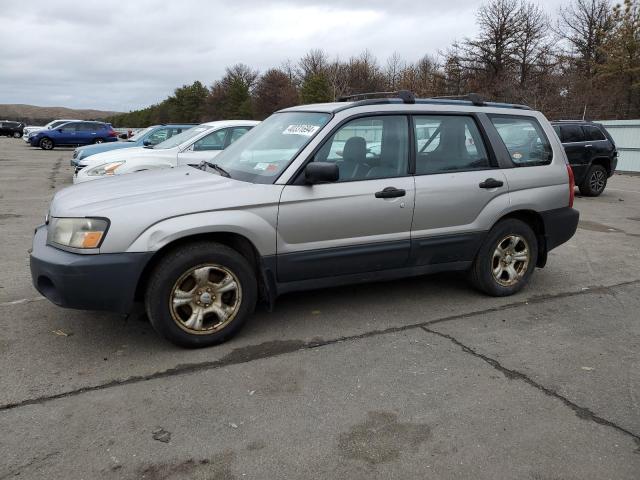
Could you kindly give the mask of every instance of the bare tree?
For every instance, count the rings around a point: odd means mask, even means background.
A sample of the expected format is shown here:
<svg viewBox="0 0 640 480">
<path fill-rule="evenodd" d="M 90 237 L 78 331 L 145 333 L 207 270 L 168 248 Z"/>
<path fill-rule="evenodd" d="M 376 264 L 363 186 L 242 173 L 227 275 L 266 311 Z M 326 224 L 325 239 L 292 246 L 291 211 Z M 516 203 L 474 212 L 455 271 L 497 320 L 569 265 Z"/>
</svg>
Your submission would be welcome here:
<svg viewBox="0 0 640 480">
<path fill-rule="evenodd" d="M 406 64 L 398 52 L 395 52 L 387 59 L 386 66 L 384 73 L 387 86 L 387 90 L 388 89 L 393 91 L 398 89 L 398 87 L 401 77 L 402 71 L 406 68 Z"/>
<path fill-rule="evenodd" d="M 557 30 L 568 43 L 572 54 L 577 57 L 577 66 L 581 74 L 590 79 L 595 75 L 598 65 L 604 62 L 602 49 L 607 37 L 613 26 L 613 12 L 609 0 L 574 0 L 570 5 L 560 8 Z"/>
<path fill-rule="evenodd" d="M 528 3 L 523 0 L 520 6 L 520 17 L 521 31 L 514 52 L 514 56 L 517 61 L 518 76 L 518 80 L 521 90 L 525 90 L 534 70 L 543 65 L 551 48 L 548 38 L 549 24 L 549 18 L 540 7 L 532 3 Z"/>
<path fill-rule="evenodd" d="M 477 14 L 477 23 L 481 31 L 476 39 L 466 39 L 462 46 L 464 54 L 463 61 L 467 67 L 483 77 L 479 80 L 488 89 L 488 93 L 498 97 L 503 97 L 509 93 L 510 77 L 513 73 L 516 63 L 516 54 L 523 26 L 520 4 L 517 0 L 493 0 L 481 6 Z"/>
</svg>

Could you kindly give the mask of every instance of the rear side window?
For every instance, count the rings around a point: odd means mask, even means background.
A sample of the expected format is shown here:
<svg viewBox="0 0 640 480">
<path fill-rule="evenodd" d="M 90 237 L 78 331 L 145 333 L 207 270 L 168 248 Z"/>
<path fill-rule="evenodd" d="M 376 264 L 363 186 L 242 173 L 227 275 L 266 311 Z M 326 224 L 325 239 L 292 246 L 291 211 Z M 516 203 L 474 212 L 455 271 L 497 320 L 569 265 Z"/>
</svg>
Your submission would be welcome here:
<svg viewBox="0 0 640 480">
<path fill-rule="evenodd" d="M 538 122 L 534 118 L 526 117 L 498 116 L 491 116 L 491 120 L 503 141 L 508 151 L 512 161 L 517 166 L 526 166 L 545 165 L 551 163 L 552 157 L 552 150 L 549 142 Z"/>
<path fill-rule="evenodd" d="M 430 115 L 426 116 L 414 116 L 414 122 L 416 149 L 416 174 L 418 175 L 491 168 L 486 149 L 479 131 L 473 118 L 465 116 L 447 116 Z"/>
<path fill-rule="evenodd" d="M 602 131 L 598 128 L 594 126 L 585 126 L 583 127 L 587 141 L 597 141 L 606 140 L 606 138 Z"/>
<path fill-rule="evenodd" d="M 560 136 L 562 143 L 570 143 L 581 142 L 585 141 L 585 137 L 582 128 L 578 125 L 560 125 Z"/>
</svg>

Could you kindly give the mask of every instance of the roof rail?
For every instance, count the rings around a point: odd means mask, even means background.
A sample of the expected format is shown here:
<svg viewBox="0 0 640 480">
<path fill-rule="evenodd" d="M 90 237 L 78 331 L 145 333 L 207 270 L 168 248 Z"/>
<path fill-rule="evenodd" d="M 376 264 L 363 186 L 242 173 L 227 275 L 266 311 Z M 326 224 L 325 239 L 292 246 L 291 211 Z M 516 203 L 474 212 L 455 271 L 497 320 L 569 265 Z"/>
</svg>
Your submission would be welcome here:
<svg viewBox="0 0 640 480">
<path fill-rule="evenodd" d="M 455 100 L 462 100 L 471 101 L 473 105 L 478 106 L 484 106 L 487 104 L 484 100 L 479 94 L 473 93 L 469 93 L 464 95 L 450 96 L 442 96 L 428 97 L 432 99 Z"/>
<path fill-rule="evenodd" d="M 352 101 L 348 104 L 335 111 L 340 111 L 354 107 L 370 105 L 399 103 L 410 104 L 458 105 L 472 104 L 474 106 L 481 106 L 493 108 L 503 108 L 510 109 L 531 110 L 531 108 L 525 105 L 485 101 L 479 94 L 471 93 L 465 95 L 453 96 L 439 96 L 416 99 L 415 95 L 411 92 L 406 90 L 391 92 L 374 92 L 357 94 L 340 97 L 337 101 L 342 102 Z"/>
<path fill-rule="evenodd" d="M 377 92 L 372 92 L 348 95 L 339 97 L 338 102 L 354 101 L 361 100 L 365 100 L 377 98 L 397 98 L 401 99 L 405 103 L 410 104 L 415 103 L 415 95 L 411 92 L 407 90 L 401 90 L 397 91 Z"/>
</svg>

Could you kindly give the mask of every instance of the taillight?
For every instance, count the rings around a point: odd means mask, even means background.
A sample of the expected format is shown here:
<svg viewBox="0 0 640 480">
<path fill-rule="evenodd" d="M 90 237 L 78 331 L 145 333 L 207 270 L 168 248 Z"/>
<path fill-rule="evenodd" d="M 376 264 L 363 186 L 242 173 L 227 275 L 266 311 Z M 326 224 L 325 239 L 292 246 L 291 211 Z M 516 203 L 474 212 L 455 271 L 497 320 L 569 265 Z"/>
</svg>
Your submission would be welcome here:
<svg viewBox="0 0 640 480">
<path fill-rule="evenodd" d="M 575 179 L 573 171 L 570 165 L 568 164 L 567 163 L 567 168 L 569 179 L 569 208 L 573 207 L 575 195 Z"/>
<path fill-rule="evenodd" d="M 117 137 L 117 132 L 113 129 L 109 131 L 108 134 L 109 137 Z"/>
</svg>

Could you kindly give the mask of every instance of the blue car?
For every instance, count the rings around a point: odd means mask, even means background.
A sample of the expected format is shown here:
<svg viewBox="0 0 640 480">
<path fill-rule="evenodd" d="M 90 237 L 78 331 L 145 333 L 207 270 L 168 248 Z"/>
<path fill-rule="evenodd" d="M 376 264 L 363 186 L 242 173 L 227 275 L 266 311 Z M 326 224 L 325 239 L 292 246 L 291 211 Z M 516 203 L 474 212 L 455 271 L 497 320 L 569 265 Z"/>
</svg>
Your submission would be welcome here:
<svg viewBox="0 0 640 480">
<path fill-rule="evenodd" d="M 152 146 L 156 145 L 164 141 L 173 136 L 193 127 L 195 125 L 187 124 L 162 124 L 148 127 L 138 132 L 132 137 L 125 141 L 114 143 L 95 145 L 91 145 L 74 149 L 73 157 L 71 161 L 71 166 L 77 166 L 81 160 L 95 154 L 113 150 L 135 147 Z"/>
<path fill-rule="evenodd" d="M 79 121 L 66 123 L 55 128 L 39 131 L 28 138 L 31 146 L 38 146 L 45 150 L 52 150 L 55 146 L 70 145 L 81 145 L 96 144 L 106 142 L 117 142 L 117 133 L 110 124 L 101 122 L 87 121 Z"/>
</svg>

